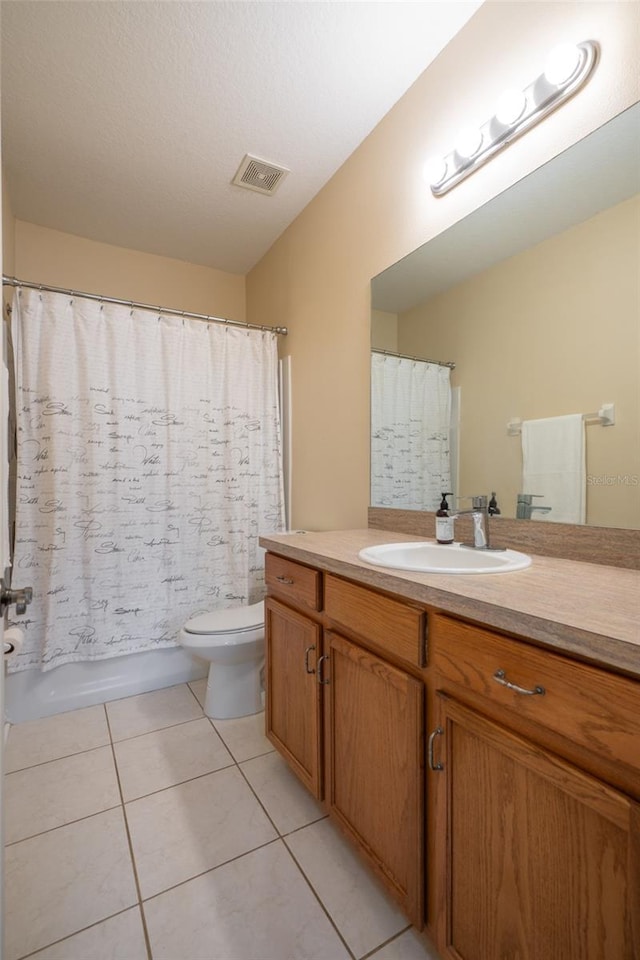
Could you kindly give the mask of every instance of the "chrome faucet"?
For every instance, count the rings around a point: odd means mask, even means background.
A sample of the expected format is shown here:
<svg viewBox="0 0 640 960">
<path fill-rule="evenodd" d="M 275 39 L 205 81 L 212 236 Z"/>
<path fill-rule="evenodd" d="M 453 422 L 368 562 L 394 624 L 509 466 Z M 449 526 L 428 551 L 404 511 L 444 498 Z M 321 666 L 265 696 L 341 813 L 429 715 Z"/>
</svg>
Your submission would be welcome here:
<svg viewBox="0 0 640 960">
<path fill-rule="evenodd" d="M 498 551 L 504 551 L 505 547 L 495 547 L 490 545 L 489 524 L 488 498 L 485 494 L 480 496 L 466 497 L 460 499 L 471 499 L 472 503 L 472 508 L 467 510 L 457 511 L 449 516 L 454 520 L 461 516 L 470 515 L 473 520 L 473 543 L 464 542 L 460 545 L 462 546 L 474 549 Z"/>
<path fill-rule="evenodd" d="M 537 506 L 532 504 L 533 498 L 541 498 L 545 495 L 536 495 L 520 493 L 517 496 L 517 500 L 516 519 L 531 519 L 531 515 L 533 511 L 537 511 L 547 513 L 551 511 L 553 507 L 545 506 Z"/>
</svg>

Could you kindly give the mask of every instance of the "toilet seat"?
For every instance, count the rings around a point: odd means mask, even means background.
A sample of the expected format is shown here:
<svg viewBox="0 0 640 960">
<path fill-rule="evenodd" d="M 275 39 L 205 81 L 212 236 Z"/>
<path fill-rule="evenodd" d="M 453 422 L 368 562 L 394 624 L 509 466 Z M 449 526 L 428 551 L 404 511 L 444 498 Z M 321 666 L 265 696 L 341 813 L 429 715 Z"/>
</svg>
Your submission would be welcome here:
<svg viewBox="0 0 640 960">
<path fill-rule="evenodd" d="M 213 636 L 223 634 L 240 634 L 255 630 L 264 625 L 264 601 L 245 606 L 218 610 L 198 615 L 187 621 L 183 628 L 186 634 L 205 636 Z"/>
</svg>

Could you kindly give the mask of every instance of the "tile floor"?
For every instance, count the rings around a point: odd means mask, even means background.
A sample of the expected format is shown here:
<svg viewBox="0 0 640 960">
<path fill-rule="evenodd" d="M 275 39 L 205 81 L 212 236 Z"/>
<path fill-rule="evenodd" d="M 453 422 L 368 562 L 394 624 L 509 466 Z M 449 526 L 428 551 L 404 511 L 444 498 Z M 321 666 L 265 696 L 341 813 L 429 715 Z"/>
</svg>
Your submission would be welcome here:
<svg viewBox="0 0 640 960">
<path fill-rule="evenodd" d="M 438 960 L 423 938 L 413 930 L 263 736 L 264 716 L 212 722 L 203 713 L 204 680 L 18 725 L 11 729 L 6 752 L 6 960 L 318 960 Z"/>
</svg>

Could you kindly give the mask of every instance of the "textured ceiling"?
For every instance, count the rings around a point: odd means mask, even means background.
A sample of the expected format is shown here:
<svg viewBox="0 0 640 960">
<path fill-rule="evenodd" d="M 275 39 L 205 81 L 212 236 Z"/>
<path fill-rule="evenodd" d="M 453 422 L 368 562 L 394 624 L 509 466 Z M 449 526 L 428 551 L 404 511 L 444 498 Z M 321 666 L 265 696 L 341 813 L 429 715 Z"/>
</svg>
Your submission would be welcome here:
<svg viewBox="0 0 640 960">
<path fill-rule="evenodd" d="M 258 260 L 476 10 L 481 2 L 176 2 L 86 2 L 7 0 L 1 4 L 3 160 L 13 211 L 17 218 L 96 240 L 245 274 Z M 292 170 L 271 198 L 235 187 L 230 182 L 246 152 Z"/>
</svg>

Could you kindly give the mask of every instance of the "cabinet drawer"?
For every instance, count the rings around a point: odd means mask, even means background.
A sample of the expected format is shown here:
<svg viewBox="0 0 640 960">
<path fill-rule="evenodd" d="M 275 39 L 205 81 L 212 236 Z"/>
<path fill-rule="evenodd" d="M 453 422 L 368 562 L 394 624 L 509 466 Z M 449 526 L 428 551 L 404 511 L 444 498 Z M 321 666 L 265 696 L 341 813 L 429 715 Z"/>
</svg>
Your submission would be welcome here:
<svg viewBox="0 0 640 960">
<path fill-rule="evenodd" d="M 438 676 L 438 685 L 443 678 L 510 709 L 572 742 L 599 754 L 616 763 L 622 763 L 635 772 L 640 772 L 640 683 L 514 640 L 440 616 L 432 618 L 432 642 L 433 666 Z M 528 691 L 542 688 L 544 693 L 519 692 L 505 685 L 506 681 Z"/>
<path fill-rule="evenodd" d="M 293 605 L 319 612 L 322 606 L 321 581 L 321 572 L 290 560 L 268 553 L 265 559 L 265 581 L 268 589 Z"/>
<path fill-rule="evenodd" d="M 375 592 L 327 574 L 325 580 L 325 612 L 331 620 L 363 638 L 417 666 L 425 666 L 426 612 Z"/>
</svg>

